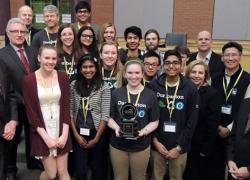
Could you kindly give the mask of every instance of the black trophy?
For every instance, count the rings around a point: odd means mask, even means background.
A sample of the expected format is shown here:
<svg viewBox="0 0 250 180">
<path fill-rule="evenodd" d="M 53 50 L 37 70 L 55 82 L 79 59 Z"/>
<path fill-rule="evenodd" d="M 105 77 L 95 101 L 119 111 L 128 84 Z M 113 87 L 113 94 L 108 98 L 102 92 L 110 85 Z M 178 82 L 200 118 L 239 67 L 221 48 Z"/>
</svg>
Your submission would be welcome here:
<svg viewBox="0 0 250 180">
<path fill-rule="evenodd" d="M 136 120 L 137 114 L 137 108 L 131 103 L 126 103 L 121 107 L 120 112 L 120 114 L 122 118 L 121 123 L 121 129 L 122 131 L 121 136 L 127 139 L 136 139 L 136 138 L 138 135 L 138 124 Z"/>
</svg>

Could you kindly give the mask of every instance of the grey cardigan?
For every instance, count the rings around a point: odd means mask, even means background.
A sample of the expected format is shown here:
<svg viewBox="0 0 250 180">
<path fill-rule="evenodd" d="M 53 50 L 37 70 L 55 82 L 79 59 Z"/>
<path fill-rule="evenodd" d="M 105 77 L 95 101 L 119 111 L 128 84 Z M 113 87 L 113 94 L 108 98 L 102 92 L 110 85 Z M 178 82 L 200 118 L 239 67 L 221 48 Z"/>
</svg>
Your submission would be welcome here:
<svg viewBox="0 0 250 180">
<path fill-rule="evenodd" d="M 104 84 L 99 90 L 91 92 L 90 96 L 89 97 L 89 103 L 91 111 L 91 113 L 94 123 L 95 129 L 98 130 L 100 122 L 100 120 L 108 121 L 110 113 L 110 109 L 111 93 L 110 89 L 107 83 L 104 83 Z M 74 120 L 76 120 L 78 113 L 80 105 L 80 102 L 82 97 L 76 92 L 75 85 L 75 81 L 73 81 L 70 85 L 70 106 L 71 116 L 72 116 Z"/>
</svg>

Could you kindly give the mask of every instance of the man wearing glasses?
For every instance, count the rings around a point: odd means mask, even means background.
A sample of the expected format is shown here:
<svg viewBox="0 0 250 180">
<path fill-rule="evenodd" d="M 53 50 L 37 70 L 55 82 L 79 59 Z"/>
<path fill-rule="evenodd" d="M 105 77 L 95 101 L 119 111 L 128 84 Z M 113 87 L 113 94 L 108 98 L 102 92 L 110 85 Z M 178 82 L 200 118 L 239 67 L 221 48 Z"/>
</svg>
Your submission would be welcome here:
<svg viewBox="0 0 250 180">
<path fill-rule="evenodd" d="M 17 171 L 16 161 L 17 153 L 17 147 L 20 141 L 20 136 L 22 129 L 23 123 L 25 128 L 26 148 L 26 158 L 28 168 L 30 164 L 29 164 L 28 160 L 30 159 L 29 153 L 30 149 L 29 138 L 29 128 L 26 114 L 22 96 L 22 80 L 24 76 L 34 71 L 37 67 L 37 62 L 36 57 L 31 49 L 25 43 L 25 37 L 27 33 L 27 29 L 25 23 L 21 19 L 17 18 L 13 18 L 9 20 L 6 28 L 6 32 L 10 42 L 8 45 L 0 50 L 0 61 L 4 63 L 10 76 L 10 80 L 13 84 L 13 88 L 17 93 L 18 115 L 19 124 L 17 127 L 16 133 L 12 141 L 8 142 L 7 145 L 6 165 L 7 169 L 7 179 L 15 179 Z"/>
<path fill-rule="evenodd" d="M 72 24 L 74 28 L 76 33 L 78 33 L 79 29 L 84 26 L 88 26 L 92 27 L 95 33 L 97 44 L 99 44 L 99 35 L 100 31 L 98 26 L 95 24 L 88 22 L 90 21 L 91 13 L 91 7 L 89 3 L 85 1 L 79 1 L 75 7 L 75 11 L 77 20 L 76 22 Z"/>
<path fill-rule="evenodd" d="M 160 56 L 154 51 L 150 50 L 145 53 L 143 57 L 144 67 L 144 75 L 143 82 L 142 82 L 144 86 L 148 86 L 148 85 L 152 80 L 157 78 L 158 71 L 159 71 L 161 67 L 161 63 Z"/>
<path fill-rule="evenodd" d="M 153 145 L 151 153 L 152 160 L 151 168 L 152 166 L 152 180 L 162 180 L 165 176 L 167 164 L 168 164 L 168 173 L 170 180 L 181 180 L 186 165 L 187 153 L 189 150 L 191 145 L 191 141 L 198 118 L 199 104 L 198 106 L 199 97 L 197 87 L 189 80 L 185 77 L 181 75 L 181 55 L 175 50 L 170 50 L 165 53 L 163 64 L 164 73 L 151 83 L 150 85 L 157 95 L 160 111 L 159 125 L 153 138 Z"/>
<path fill-rule="evenodd" d="M 220 123 L 218 128 L 218 132 L 215 144 L 215 149 L 211 161 L 213 167 L 210 171 L 211 179 L 216 180 L 224 179 L 225 175 L 226 157 L 226 148 L 228 141 L 229 136 L 231 132 L 234 122 L 237 118 L 238 111 L 245 94 L 248 86 L 250 82 L 250 75 L 242 69 L 240 63 L 242 58 L 242 54 L 243 48 L 239 43 L 235 42 L 228 42 L 223 46 L 222 51 L 222 61 L 225 67 L 224 71 L 213 78 L 212 79 L 212 86 L 218 90 L 220 94 L 221 102 L 222 102 L 221 109 L 221 118 Z"/>
</svg>

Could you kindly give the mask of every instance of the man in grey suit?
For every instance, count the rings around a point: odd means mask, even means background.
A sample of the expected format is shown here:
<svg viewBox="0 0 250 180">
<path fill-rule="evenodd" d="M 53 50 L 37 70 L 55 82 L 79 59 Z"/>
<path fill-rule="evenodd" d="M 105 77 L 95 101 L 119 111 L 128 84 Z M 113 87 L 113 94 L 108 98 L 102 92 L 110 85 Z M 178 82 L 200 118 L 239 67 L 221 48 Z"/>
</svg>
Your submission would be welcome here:
<svg viewBox="0 0 250 180">
<path fill-rule="evenodd" d="M 19 124 L 17 128 L 17 131 L 12 141 L 8 142 L 8 155 L 6 155 L 7 179 L 15 179 L 17 171 L 16 161 L 17 151 L 17 147 L 20 140 L 20 136 L 22 129 L 22 124 L 24 124 L 25 135 L 26 143 L 26 156 L 27 164 L 28 168 L 36 168 L 33 163 L 37 161 L 29 157 L 30 146 L 29 145 L 29 128 L 26 115 L 25 108 L 23 103 L 22 94 L 22 80 L 24 76 L 34 71 L 37 67 L 37 58 L 33 54 L 31 49 L 26 45 L 24 45 L 25 40 L 25 36 L 27 32 L 26 26 L 22 20 L 18 18 L 13 18 L 9 20 L 6 28 L 6 32 L 10 42 L 8 45 L 0 50 L 0 61 L 5 64 L 10 75 L 10 81 L 12 81 L 14 89 L 17 93 L 18 113 L 18 118 Z"/>
</svg>

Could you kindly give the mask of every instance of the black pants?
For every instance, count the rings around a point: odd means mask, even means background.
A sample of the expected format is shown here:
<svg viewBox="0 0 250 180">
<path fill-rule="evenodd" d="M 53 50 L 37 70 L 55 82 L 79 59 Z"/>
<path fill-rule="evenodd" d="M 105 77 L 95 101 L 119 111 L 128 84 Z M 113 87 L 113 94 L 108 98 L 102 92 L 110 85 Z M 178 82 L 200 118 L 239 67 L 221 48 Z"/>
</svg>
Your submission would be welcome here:
<svg viewBox="0 0 250 180">
<path fill-rule="evenodd" d="M 91 170 L 91 174 L 92 180 L 105 180 L 107 176 L 107 166 L 108 148 L 108 144 L 106 136 L 106 134 L 104 133 L 95 147 L 90 149 L 85 149 L 80 146 L 74 139 L 73 144 L 73 149 L 75 158 L 75 162 L 76 180 L 87 180 L 87 176 L 89 168 Z M 94 138 L 96 134 L 96 130 L 91 130 L 90 132 L 90 136 L 83 136 L 86 140 L 90 140 Z"/>
<path fill-rule="evenodd" d="M 38 163 L 38 160 L 37 160 L 33 157 L 30 156 L 30 129 L 26 113 L 25 106 L 21 104 L 18 107 L 18 119 L 19 123 L 16 129 L 16 131 L 15 135 L 13 139 L 7 143 L 6 152 L 6 170 L 7 174 L 12 174 L 15 176 L 17 172 L 17 167 L 16 163 L 17 159 L 17 154 L 18 144 L 20 143 L 21 139 L 22 128 L 24 125 L 25 141 L 25 150 L 26 160 L 27 166 L 34 165 L 31 163 Z"/>
<path fill-rule="evenodd" d="M 211 163 L 210 165 L 209 172 L 212 172 L 210 173 L 209 174 L 209 178 L 211 180 L 224 180 L 225 178 L 226 159 L 226 149 L 227 137 L 226 139 L 222 139 L 218 137 L 217 137 L 215 145 L 215 149 L 213 154 L 211 155 L 210 162 Z"/>
<path fill-rule="evenodd" d="M 4 165 L 4 161 L 5 153 L 4 155 L 5 150 L 4 152 L 5 142 L 3 141 L 5 141 L 1 136 L 0 138 L 0 179 L 3 180 L 5 176 L 3 175 L 5 175 L 4 168 L 5 170 Z"/>
<path fill-rule="evenodd" d="M 183 177 L 184 180 L 207 180 L 209 179 L 208 174 L 213 172 L 210 172 L 208 171 L 209 167 L 209 158 L 200 156 L 200 146 L 196 145 L 198 146 L 192 146 L 191 151 L 188 153 L 187 158 L 187 162 L 185 171 Z"/>
</svg>

